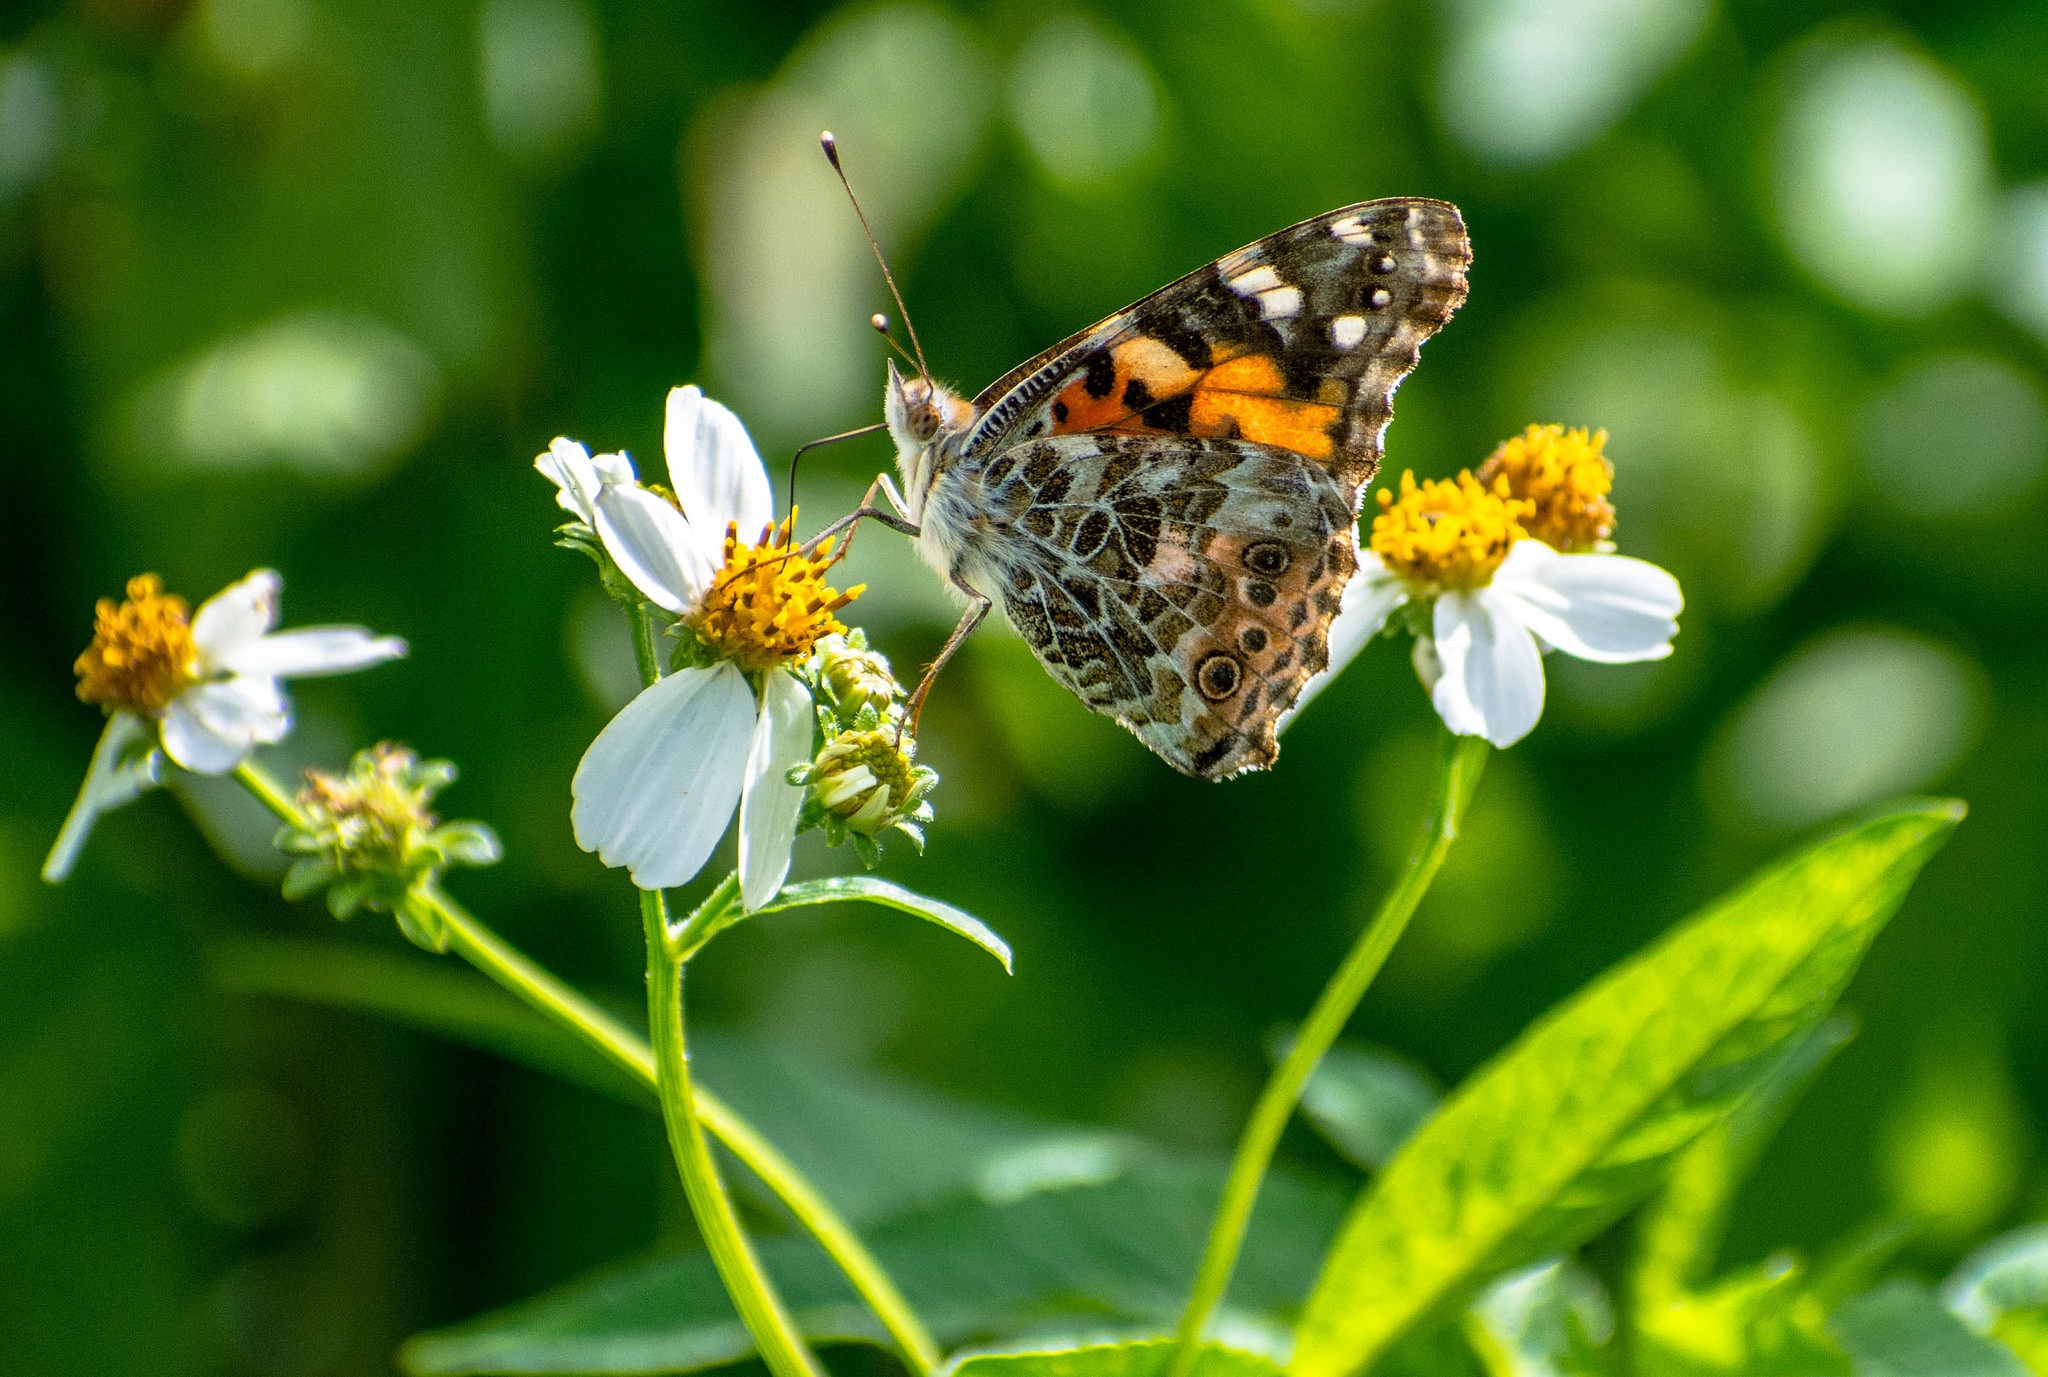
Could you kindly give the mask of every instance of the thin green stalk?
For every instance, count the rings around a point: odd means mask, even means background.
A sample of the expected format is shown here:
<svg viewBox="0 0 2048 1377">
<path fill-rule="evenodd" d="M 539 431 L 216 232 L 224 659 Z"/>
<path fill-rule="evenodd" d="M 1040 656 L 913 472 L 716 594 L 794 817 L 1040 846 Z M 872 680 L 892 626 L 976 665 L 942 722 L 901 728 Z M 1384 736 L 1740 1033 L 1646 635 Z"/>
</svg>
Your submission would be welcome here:
<svg viewBox="0 0 2048 1377">
<path fill-rule="evenodd" d="M 781 1200 L 801 1226 L 811 1233 L 879 1318 L 918 1377 L 930 1372 L 940 1363 L 940 1351 L 902 1294 L 849 1224 L 806 1177 L 741 1115 L 702 1085 L 693 1087 L 698 1120 Z M 505 941 L 435 884 L 423 895 L 435 908 L 448 932 L 450 949 L 537 1011 L 579 1038 L 658 1096 L 658 1081 L 654 1054 L 646 1040 L 593 1001 Z M 238 780 L 285 824 L 302 824 L 305 819 L 294 801 L 262 767 L 247 762 L 236 771 Z"/>
<path fill-rule="evenodd" d="M 661 1106 L 673 1153 L 690 1206 L 719 1275 L 774 1377 L 823 1377 L 818 1366 L 750 1246 L 717 1169 L 698 1118 L 688 1062 L 683 1003 L 683 965 L 672 953 L 673 934 L 662 892 L 642 890 L 641 903 L 648 952 L 649 1014 Z M 730 895 L 715 894 L 710 902 L 730 901 Z"/>
<path fill-rule="evenodd" d="M 1166 1377 L 1188 1377 L 1196 1359 L 1205 1325 L 1227 1291 L 1266 1171 L 1310 1075 L 1341 1032 L 1403 931 L 1446 857 L 1487 757 L 1488 744 L 1482 739 L 1443 732 L 1435 796 L 1416 849 L 1347 957 L 1330 979 L 1261 1094 L 1237 1148 L 1191 1296 L 1177 1332 L 1178 1344 Z"/>
</svg>

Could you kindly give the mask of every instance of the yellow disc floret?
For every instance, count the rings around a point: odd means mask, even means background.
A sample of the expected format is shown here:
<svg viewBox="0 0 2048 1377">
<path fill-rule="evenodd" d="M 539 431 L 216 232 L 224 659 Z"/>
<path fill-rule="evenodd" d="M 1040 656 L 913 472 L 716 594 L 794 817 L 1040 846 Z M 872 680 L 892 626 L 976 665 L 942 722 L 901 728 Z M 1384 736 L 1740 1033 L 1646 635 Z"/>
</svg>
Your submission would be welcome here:
<svg viewBox="0 0 2048 1377">
<path fill-rule="evenodd" d="M 832 614 L 865 591 L 862 584 L 841 593 L 825 583 L 825 575 L 838 558 L 829 539 L 812 552 L 793 542 L 794 513 L 782 523 L 765 531 L 759 545 L 741 545 L 735 525 L 729 526 L 724 543 L 724 561 L 691 625 L 701 645 L 750 672 L 781 666 L 809 656 L 819 639 L 847 630 Z"/>
<path fill-rule="evenodd" d="M 94 638 L 73 665 L 80 679 L 76 692 L 82 700 L 154 718 L 198 678 L 198 652 L 192 636 L 188 606 L 182 598 L 164 594 L 159 576 L 145 573 L 128 581 L 124 603 L 102 598 L 96 605 Z"/>
<path fill-rule="evenodd" d="M 1389 569 L 1420 589 L 1429 591 L 1468 590 L 1486 585 L 1514 542 L 1526 534 L 1523 523 L 1534 504 L 1510 496 L 1504 484 L 1484 485 L 1466 470 L 1453 479 L 1416 481 L 1411 471 L 1402 475 L 1398 497 L 1383 490 L 1377 495 L 1380 509 L 1372 524 L 1371 549 Z"/>
<path fill-rule="evenodd" d="M 930 775 L 921 781 L 911 759 L 911 743 L 890 726 L 874 730 L 842 732 L 826 745 L 814 761 L 810 783 L 819 804 L 844 820 L 849 829 L 872 836 L 894 825 L 908 815 L 929 787 Z"/>
<path fill-rule="evenodd" d="M 1491 486 L 1503 481 L 1510 496 L 1531 502 L 1534 511 L 1522 521 L 1529 535 L 1562 552 L 1593 550 L 1611 537 L 1617 515 L 1608 497 L 1613 483 L 1613 467 L 1602 453 L 1607 433 L 1579 428 L 1568 431 L 1559 425 L 1531 425 L 1522 434 L 1503 442 L 1478 470 L 1479 481 Z"/>
</svg>

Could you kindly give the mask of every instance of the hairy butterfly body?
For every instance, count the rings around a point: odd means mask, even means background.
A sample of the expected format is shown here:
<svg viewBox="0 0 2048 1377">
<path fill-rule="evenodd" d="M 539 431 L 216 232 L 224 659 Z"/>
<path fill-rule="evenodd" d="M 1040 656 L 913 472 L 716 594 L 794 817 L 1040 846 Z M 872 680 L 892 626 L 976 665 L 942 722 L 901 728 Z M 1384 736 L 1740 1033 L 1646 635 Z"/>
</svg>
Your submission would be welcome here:
<svg viewBox="0 0 2048 1377">
<path fill-rule="evenodd" d="M 1351 205 L 1283 230 L 1210 264 L 1019 366 L 971 402 L 891 368 L 885 405 L 903 489 L 894 495 L 930 564 L 978 602 L 941 655 L 941 663 L 996 597 L 1049 673 L 1093 709 L 1114 717 L 1182 773 L 1215 779 L 1270 765 L 1278 754 L 1277 726 L 1327 659 L 1327 631 L 1355 565 L 1355 519 L 1365 488 L 1378 468 L 1394 390 L 1465 295 L 1470 248 L 1458 210 L 1438 200 L 1393 199 Z"/>
</svg>

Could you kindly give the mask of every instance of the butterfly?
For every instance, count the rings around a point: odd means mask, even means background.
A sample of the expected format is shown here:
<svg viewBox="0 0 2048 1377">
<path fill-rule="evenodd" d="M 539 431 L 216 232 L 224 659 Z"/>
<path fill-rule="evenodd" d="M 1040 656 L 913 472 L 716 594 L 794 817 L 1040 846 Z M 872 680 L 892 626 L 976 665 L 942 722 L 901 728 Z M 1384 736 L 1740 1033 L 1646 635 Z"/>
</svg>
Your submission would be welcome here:
<svg viewBox="0 0 2048 1377">
<path fill-rule="evenodd" d="M 1349 205 L 1272 234 L 1166 286 L 1014 369 L 970 401 L 890 363 L 884 402 L 902 486 L 877 479 L 899 516 L 862 508 L 916 537 L 922 556 L 972 602 L 913 700 L 997 599 L 1045 669 L 1090 708 L 1114 718 L 1180 772 L 1212 780 L 1270 766 L 1278 756 L 1277 728 L 1311 678 L 1328 664 L 1328 629 L 1355 565 L 1355 523 L 1364 491 L 1379 466 L 1395 388 L 1416 365 L 1420 348 L 1464 301 L 1471 248 L 1458 209 L 1442 201 L 1404 197 Z"/>
</svg>

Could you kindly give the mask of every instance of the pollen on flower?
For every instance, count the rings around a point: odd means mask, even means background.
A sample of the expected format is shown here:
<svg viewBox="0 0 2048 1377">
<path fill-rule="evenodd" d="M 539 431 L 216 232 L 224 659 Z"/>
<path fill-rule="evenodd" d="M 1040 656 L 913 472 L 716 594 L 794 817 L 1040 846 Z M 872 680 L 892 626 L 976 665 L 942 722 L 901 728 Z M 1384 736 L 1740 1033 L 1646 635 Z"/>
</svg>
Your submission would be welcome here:
<svg viewBox="0 0 2048 1377">
<path fill-rule="evenodd" d="M 763 532 L 760 544 L 741 545 L 736 525 L 729 526 L 724 543 L 724 561 L 691 625 L 700 644 L 749 671 L 778 667 L 809 656 L 820 639 L 847 630 L 832 614 L 858 597 L 866 585 L 857 585 L 842 593 L 825 583 L 826 574 L 839 558 L 829 538 L 810 554 L 793 540 L 795 512 L 784 522 Z"/>
<path fill-rule="evenodd" d="M 1413 585 L 1429 590 L 1470 590 L 1487 584 L 1515 541 L 1527 533 L 1522 523 L 1533 510 L 1533 503 L 1510 495 L 1503 481 L 1486 486 L 1466 470 L 1453 479 L 1416 481 L 1411 471 L 1402 475 L 1398 496 L 1383 490 L 1378 495 L 1380 510 L 1373 520 L 1371 549 L 1390 569 Z"/>
<path fill-rule="evenodd" d="M 183 599 L 163 592 L 161 580 L 156 574 L 143 574 L 128 581 L 125 601 L 117 604 L 110 598 L 96 602 L 94 640 L 74 663 L 78 698 L 110 708 L 127 709 L 147 718 L 159 717 L 175 697 L 198 680 L 198 652 L 192 636 L 188 606 Z"/>
<path fill-rule="evenodd" d="M 1503 480 L 1511 496 L 1531 502 L 1534 511 L 1522 521 L 1528 534 L 1563 553 L 1595 549 L 1611 537 L 1617 516 L 1608 496 L 1612 488 L 1613 468 L 1602 452 L 1607 435 L 1604 429 L 1590 433 L 1583 427 L 1567 431 L 1561 425 L 1529 425 L 1522 434 L 1504 441 L 1477 471 L 1479 480 L 1490 487 Z"/>
</svg>

